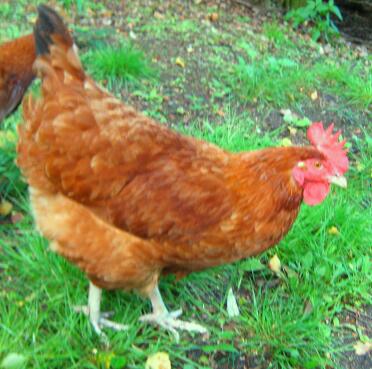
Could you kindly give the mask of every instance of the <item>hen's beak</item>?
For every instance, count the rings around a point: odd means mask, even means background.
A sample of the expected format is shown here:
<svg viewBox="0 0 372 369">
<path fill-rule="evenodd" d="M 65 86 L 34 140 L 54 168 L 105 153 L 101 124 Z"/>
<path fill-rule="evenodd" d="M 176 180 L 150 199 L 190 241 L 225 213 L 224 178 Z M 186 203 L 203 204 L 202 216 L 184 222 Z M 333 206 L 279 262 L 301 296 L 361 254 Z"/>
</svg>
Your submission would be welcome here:
<svg viewBox="0 0 372 369">
<path fill-rule="evenodd" d="M 337 185 L 343 188 L 346 188 L 347 186 L 347 181 L 345 177 L 344 176 L 336 175 L 334 176 L 330 176 L 329 179 L 330 183 Z"/>
</svg>

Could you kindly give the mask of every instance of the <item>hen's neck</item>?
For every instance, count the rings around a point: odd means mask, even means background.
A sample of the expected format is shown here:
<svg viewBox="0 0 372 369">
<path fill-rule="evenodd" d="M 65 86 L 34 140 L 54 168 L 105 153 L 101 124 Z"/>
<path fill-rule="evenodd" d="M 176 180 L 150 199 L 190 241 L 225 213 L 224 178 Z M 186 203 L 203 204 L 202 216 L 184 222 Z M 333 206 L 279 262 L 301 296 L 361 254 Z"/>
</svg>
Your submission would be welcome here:
<svg viewBox="0 0 372 369">
<path fill-rule="evenodd" d="M 303 198 L 303 190 L 294 179 L 292 172 L 298 162 L 311 158 L 322 158 L 322 154 L 314 148 L 310 147 L 289 147 L 287 148 L 270 148 L 253 152 L 237 154 L 240 158 L 229 173 L 231 186 L 243 202 L 255 195 L 256 202 L 266 201 L 272 204 L 273 211 L 283 208 L 289 210 L 295 210 L 299 208 Z"/>
</svg>

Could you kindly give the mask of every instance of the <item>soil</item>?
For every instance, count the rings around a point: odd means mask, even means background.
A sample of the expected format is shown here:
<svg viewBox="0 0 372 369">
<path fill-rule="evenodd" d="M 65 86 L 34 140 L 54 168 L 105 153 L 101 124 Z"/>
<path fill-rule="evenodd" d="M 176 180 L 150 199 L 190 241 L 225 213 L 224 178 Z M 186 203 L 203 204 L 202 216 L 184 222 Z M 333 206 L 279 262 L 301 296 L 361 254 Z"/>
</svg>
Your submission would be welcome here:
<svg viewBox="0 0 372 369">
<path fill-rule="evenodd" d="M 372 337 L 372 306 L 370 305 L 358 310 L 345 309 L 339 316 L 340 324 L 346 326 L 341 331 L 337 340 L 341 342 L 344 347 L 352 345 L 358 340 L 358 332 L 363 332 L 363 336 Z M 355 354 L 355 350 L 352 348 L 342 353 L 341 363 L 345 369 L 368 369 L 372 368 L 372 352 L 359 356 Z"/>
<path fill-rule="evenodd" d="M 334 20 L 344 37 L 354 43 L 366 46 L 370 51 L 372 48 L 372 2 L 369 0 L 336 0 L 335 3 L 339 7 L 343 17 L 343 21 L 336 19 Z"/>
</svg>

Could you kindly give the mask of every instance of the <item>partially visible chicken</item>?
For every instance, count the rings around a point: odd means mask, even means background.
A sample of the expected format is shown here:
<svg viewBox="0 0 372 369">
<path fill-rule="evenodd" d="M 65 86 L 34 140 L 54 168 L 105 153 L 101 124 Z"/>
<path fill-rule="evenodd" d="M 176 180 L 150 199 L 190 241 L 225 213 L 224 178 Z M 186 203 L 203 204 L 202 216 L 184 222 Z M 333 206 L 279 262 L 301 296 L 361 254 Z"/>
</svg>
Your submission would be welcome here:
<svg viewBox="0 0 372 369">
<path fill-rule="evenodd" d="M 35 60 L 35 48 L 33 35 L 30 34 L 0 45 L 0 122 L 17 108 L 24 94 L 34 77 L 32 66 Z"/>
<path fill-rule="evenodd" d="M 85 309 L 96 331 L 100 334 L 102 325 L 120 329 L 124 327 L 108 321 L 100 313 L 101 288 L 135 290 L 150 298 L 154 310 L 140 320 L 158 324 L 176 334 L 178 329 L 202 332 L 207 331 L 199 325 L 177 320 L 182 311 L 170 313 L 164 305 L 158 287 L 159 277 L 164 273 L 174 273 L 180 276 L 214 266 L 256 255 L 277 244 L 290 229 L 298 214 L 302 200 L 311 205 L 320 204 L 329 192 L 331 182 L 346 187 L 346 181 L 343 175 L 348 169 L 348 159 L 338 136 L 331 134 L 332 126 L 325 132 L 321 123 L 313 123 L 307 134 L 313 146 L 306 147 L 270 148 L 259 151 L 235 154 L 227 152 L 211 144 L 179 134 L 137 112 L 97 86 L 83 70 L 71 37 L 61 18 L 48 6 L 38 6 L 39 17 L 34 31 L 38 56 L 34 66 L 42 82 L 42 98 L 36 100 L 31 97 L 24 100 L 24 124 L 19 127 L 18 163 L 30 187 L 30 197 L 37 225 L 44 236 L 51 241 L 51 248 L 84 270 L 91 282 L 88 305 Z"/>
</svg>

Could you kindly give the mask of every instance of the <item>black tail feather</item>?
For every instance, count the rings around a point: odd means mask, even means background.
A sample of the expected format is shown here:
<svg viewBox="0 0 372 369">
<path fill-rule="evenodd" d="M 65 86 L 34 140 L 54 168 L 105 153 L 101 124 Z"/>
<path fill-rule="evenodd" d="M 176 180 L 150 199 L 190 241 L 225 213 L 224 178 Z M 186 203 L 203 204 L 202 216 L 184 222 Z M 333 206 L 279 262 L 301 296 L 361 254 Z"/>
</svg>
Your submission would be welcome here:
<svg viewBox="0 0 372 369">
<path fill-rule="evenodd" d="M 39 5 L 37 9 L 38 11 L 38 18 L 36 24 L 34 28 L 34 35 L 35 39 L 36 51 L 37 55 L 49 54 L 49 46 L 54 43 L 52 36 L 57 36 L 63 42 L 70 46 L 73 44 L 72 38 L 63 20 L 53 9 L 46 5 Z"/>
</svg>

